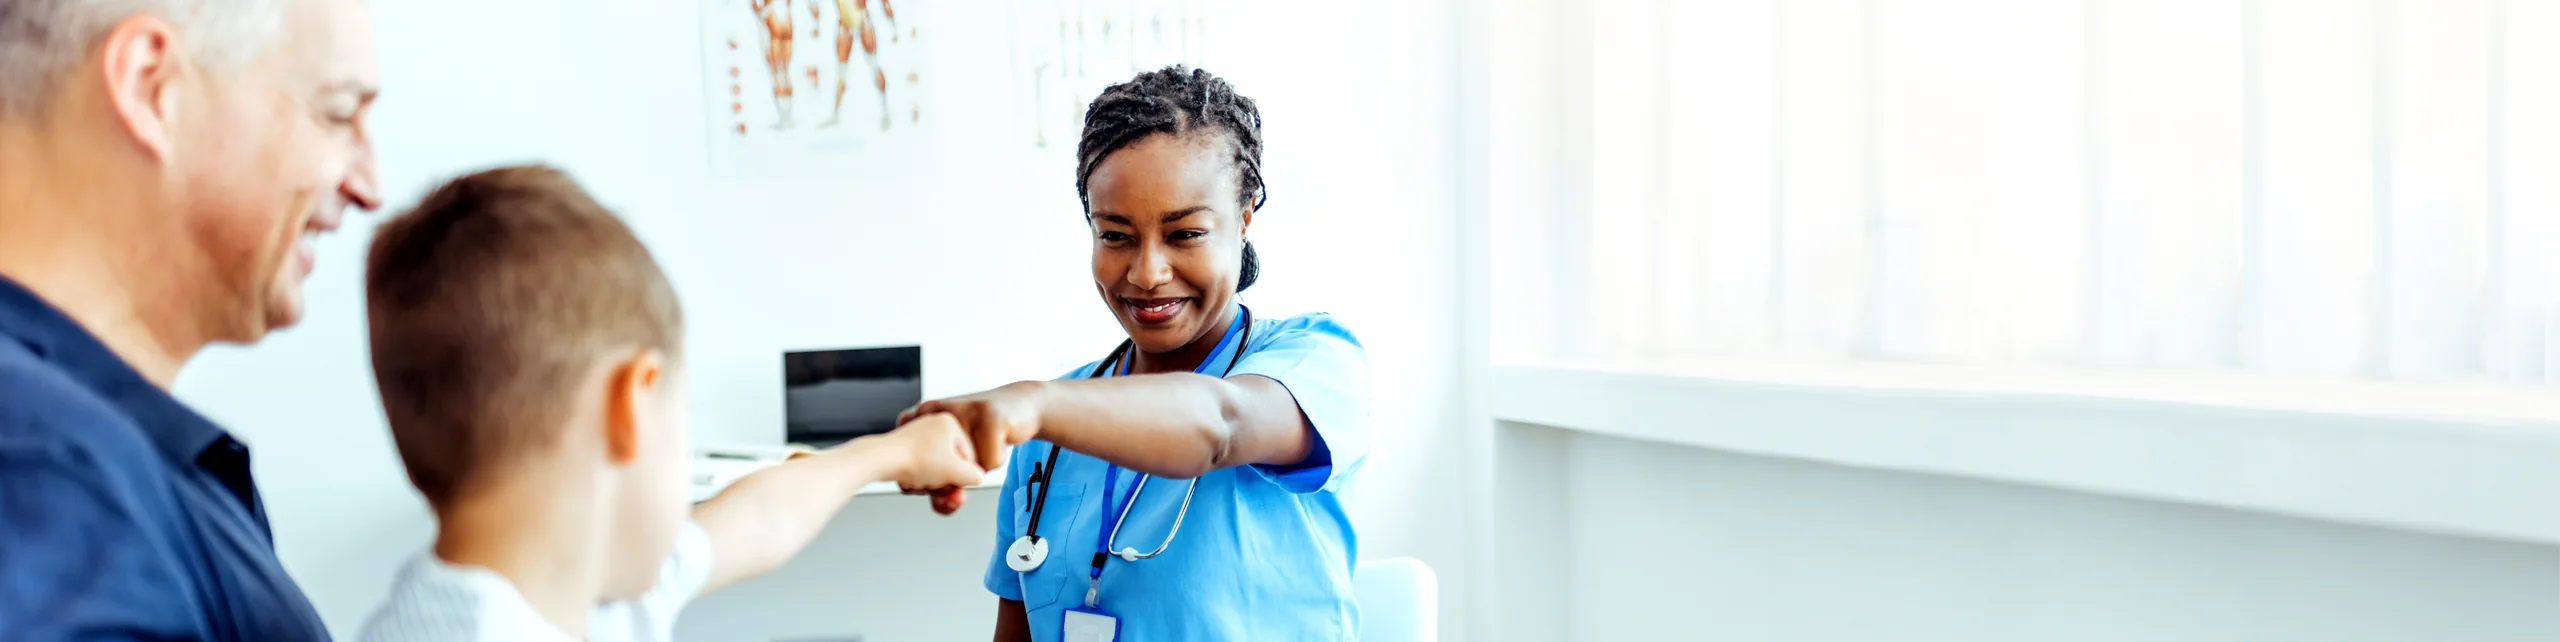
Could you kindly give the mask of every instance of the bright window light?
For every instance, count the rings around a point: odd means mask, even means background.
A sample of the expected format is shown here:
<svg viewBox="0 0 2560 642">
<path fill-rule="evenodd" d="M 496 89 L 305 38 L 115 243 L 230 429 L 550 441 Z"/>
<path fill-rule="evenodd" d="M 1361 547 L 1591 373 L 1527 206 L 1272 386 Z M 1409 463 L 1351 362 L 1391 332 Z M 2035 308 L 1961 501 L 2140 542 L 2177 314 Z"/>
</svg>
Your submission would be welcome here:
<svg viewBox="0 0 2560 642">
<path fill-rule="evenodd" d="M 2503 0 L 1951 0 L 1924 4 L 1851 0 L 1603 0 L 1559 5 L 1535 22 L 1556 31 L 1518 46 L 1566 52 L 1553 58 L 1496 57 L 1496 357 L 1505 361 L 1702 358 L 1799 363 L 1883 362 L 2264 376 L 2288 379 L 2546 385 L 2560 380 L 2560 120 L 2560 47 L 2560 4 Z"/>
</svg>

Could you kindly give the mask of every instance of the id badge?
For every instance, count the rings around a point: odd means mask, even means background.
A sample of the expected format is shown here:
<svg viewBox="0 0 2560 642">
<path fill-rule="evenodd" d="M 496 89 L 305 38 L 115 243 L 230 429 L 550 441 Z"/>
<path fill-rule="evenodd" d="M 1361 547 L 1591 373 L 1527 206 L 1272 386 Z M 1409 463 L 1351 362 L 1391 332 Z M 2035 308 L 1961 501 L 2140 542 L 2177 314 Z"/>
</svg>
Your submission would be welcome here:
<svg viewBox="0 0 2560 642">
<path fill-rule="evenodd" d="M 1118 617 L 1097 608 L 1087 607 L 1076 607 L 1064 611 L 1063 630 L 1060 639 L 1064 642 L 1116 642 L 1120 627 Z"/>
</svg>

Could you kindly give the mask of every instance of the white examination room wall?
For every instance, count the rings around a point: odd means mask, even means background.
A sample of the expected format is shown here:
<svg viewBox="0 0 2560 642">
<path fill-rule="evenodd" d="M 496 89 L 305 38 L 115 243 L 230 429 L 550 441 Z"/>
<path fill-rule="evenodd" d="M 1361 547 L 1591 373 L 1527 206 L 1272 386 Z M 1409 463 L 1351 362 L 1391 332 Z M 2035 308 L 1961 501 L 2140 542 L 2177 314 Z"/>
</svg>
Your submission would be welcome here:
<svg viewBox="0 0 2560 642">
<path fill-rule="evenodd" d="M 1109 349 L 1115 330 L 1091 294 L 1067 150 L 1031 151 L 1013 127 L 1004 5 L 902 3 L 934 37 L 928 144 L 865 157 L 835 178 L 716 180 L 707 175 L 697 2 L 374 1 L 385 91 L 373 124 L 394 209 L 460 171 L 534 159 L 561 165 L 632 222 L 669 270 L 687 306 L 692 429 L 698 442 L 778 442 L 781 431 L 778 355 L 783 349 L 914 343 L 925 345 L 927 395 L 955 394 L 1019 379 L 1052 377 Z M 1266 315 L 1323 310 L 1342 316 L 1367 342 L 1375 378 L 1377 452 L 1350 498 L 1364 557 L 1418 556 L 1460 583 L 1458 457 L 1443 454 L 1457 427 L 1455 92 L 1454 2 L 1205 4 L 1219 37 L 1208 64 L 1260 103 L 1267 125 L 1266 171 L 1275 194 L 1254 232 L 1266 273 L 1247 299 Z M 182 375 L 178 393 L 251 444 L 282 557 L 336 634 L 349 637 L 382 597 L 395 569 L 432 540 L 433 521 L 403 479 L 378 410 L 365 355 L 360 261 L 377 215 L 361 216 L 321 243 L 308 320 L 256 347 L 211 350 Z M 699 602 L 679 626 L 687 640 L 837 639 L 860 635 L 871 641 L 974 639 L 988 631 L 994 600 L 979 587 L 994 504 L 992 492 L 975 494 L 963 515 L 940 519 L 913 497 L 862 497 L 791 567 Z"/>
<path fill-rule="evenodd" d="M 1531 483 L 1502 487 L 1503 557 L 1538 561 L 1505 570 L 1507 633 L 1487 640 L 1625 640 L 1648 639 L 1836 641 L 2323 642 L 2530 642 L 2560 639 L 2560 547 L 2418 533 L 1934 475 L 1873 470 L 1635 441 L 1508 423 L 1501 430 L 1507 470 Z"/>
</svg>

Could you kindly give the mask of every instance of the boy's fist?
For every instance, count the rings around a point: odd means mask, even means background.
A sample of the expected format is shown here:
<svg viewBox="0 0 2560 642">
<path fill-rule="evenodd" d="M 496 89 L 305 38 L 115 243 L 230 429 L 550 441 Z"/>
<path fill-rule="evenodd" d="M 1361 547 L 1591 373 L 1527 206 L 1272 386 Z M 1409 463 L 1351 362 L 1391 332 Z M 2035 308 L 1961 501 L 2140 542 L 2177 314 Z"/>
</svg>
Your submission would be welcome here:
<svg viewBox="0 0 2560 642">
<path fill-rule="evenodd" d="M 946 412 L 915 417 L 888 434 L 896 442 L 908 463 L 893 479 L 904 488 L 951 488 L 973 486 L 983 481 L 985 470 L 979 466 L 971 437 L 956 418 Z"/>
</svg>

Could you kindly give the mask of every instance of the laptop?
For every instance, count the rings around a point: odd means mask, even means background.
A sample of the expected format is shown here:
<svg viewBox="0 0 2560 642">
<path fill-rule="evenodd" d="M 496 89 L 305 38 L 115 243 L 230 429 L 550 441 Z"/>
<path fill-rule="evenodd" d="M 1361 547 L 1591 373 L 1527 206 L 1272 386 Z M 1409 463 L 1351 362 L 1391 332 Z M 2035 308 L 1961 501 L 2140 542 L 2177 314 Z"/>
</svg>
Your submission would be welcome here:
<svg viewBox="0 0 2560 642">
<path fill-rule="evenodd" d="M 823 449 L 862 436 L 893 431 L 899 413 L 922 401 L 921 346 L 798 351 L 784 353 L 786 442 Z"/>
</svg>

